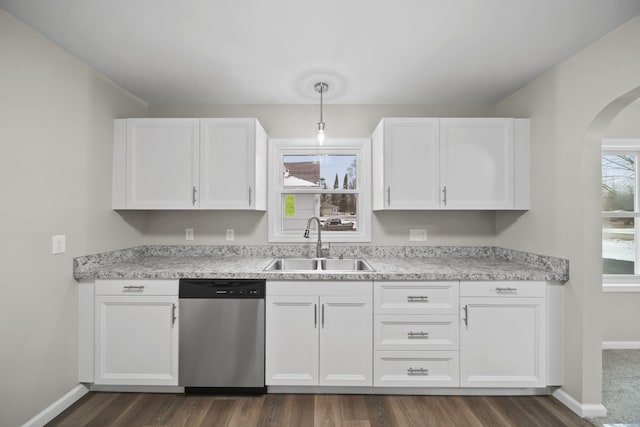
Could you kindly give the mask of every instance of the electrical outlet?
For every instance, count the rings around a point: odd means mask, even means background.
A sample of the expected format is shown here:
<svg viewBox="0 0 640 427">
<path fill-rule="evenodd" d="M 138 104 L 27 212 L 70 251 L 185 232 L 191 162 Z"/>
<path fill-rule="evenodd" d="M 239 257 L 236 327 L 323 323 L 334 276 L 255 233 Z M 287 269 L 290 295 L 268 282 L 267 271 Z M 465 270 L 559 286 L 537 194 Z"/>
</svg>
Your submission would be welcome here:
<svg viewBox="0 0 640 427">
<path fill-rule="evenodd" d="M 226 232 L 226 241 L 234 241 L 234 229 L 227 229 Z"/>
<path fill-rule="evenodd" d="M 53 236 L 52 237 L 52 254 L 58 254 L 65 253 L 66 251 L 66 235 L 55 235 Z"/>
<path fill-rule="evenodd" d="M 412 241 L 427 241 L 427 229 L 411 229 L 409 233 L 409 240 Z"/>
<path fill-rule="evenodd" d="M 185 228 L 185 240 L 189 241 L 193 241 L 194 239 L 194 229 L 192 228 Z"/>
</svg>

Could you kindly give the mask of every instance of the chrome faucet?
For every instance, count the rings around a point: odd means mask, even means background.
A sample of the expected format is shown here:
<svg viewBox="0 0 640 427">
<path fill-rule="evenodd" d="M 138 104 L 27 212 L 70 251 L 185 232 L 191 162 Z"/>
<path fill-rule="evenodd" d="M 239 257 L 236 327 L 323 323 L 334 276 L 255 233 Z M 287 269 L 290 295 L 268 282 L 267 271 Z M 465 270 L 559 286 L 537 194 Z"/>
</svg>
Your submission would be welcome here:
<svg viewBox="0 0 640 427">
<path fill-rule="evenodd" d="M 311 223 L 315 219 L 317 223 L 318 235 L 316 250 L 317 254 L 316 257 L 321 259 L 322 255 L 322 251 L 321 232 L 321 223 L 319 218 L 315 216 L 313 216 L 308 219 L 305 231 L 304 232 L 304 238 L 309 238 L 310 229 Z"/>
</svg>

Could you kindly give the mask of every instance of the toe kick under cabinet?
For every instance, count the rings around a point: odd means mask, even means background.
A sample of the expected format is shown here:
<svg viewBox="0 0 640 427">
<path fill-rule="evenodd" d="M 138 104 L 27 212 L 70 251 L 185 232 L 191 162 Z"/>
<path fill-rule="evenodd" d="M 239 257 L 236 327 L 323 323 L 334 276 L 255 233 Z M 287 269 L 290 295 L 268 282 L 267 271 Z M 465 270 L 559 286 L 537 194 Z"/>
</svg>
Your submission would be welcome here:
<svg viewBox="0 0 640 427">
<path fill-rule="evenodd" d="M 457 281 L 444 281 L 442 282 L 375 282 L 374 287 L 374 386 L 413 387 L 459 387 L 459 286 Z"/>
</svg>

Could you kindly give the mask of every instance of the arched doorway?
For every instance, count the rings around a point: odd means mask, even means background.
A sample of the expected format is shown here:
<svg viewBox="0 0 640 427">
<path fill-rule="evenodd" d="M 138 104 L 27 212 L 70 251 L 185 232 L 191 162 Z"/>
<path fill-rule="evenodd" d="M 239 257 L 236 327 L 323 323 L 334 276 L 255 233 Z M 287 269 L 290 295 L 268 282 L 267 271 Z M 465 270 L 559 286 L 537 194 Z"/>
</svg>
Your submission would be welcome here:
<svg viewBox="0 0 640 427">
<path fill-rule="evenodd" d="M 612 125 L 628 108 L 632 111 L 640 111 L 639 105 L 636 101 L 640 100 L 640 86 L 613 100 L 600 111 L 589 126 L 585 140 L 586 145 L 583 151 L 583 176 L 593 176 L 592 172 L 585 172 L 601 165 L 595 157 L 593 147 L 600 147 L 604 138 L 612 138 L 611 131 Z M 615 385 L 611 381 L 616 379 L 611 366 L 612 360 L 617 363 L 617 359 L 611 359 L 609 355 L 603 355 L 604 366 L 608 369 L 604 372 L 603 381 L 603 393 L 602 400 L 609 413 L 607 417 L 594 420 L 603 423 L 636 423 L 640 421 L 635 414 L 640 412 L 633 408 L 637 406 L 637 394 L 634 398 L 625 394 L 616 395 Z M 602 254 L 602 198 L 589 195 L 583 198 L 585 243 L 585 264 L 596 266 L 590 269 L 592 274 L 602 274 L 602 259 L 591 259 L 594 254 Z M 612 294 L 602 292 L 599 305 L 602 315 L 603 329 L 603 340 L 607 342 L 607 334 L 611 334 L 610 327 L 615 327 L 615 321 L 634 323 L 639 329 L 640 309 L 640 293 L 630 294 L 623 298 L 627 304 L 636 305 L 635 313 L 616 306 L 616 302 L 611 298 Z M 640 113 L 636 119 L 637 123 L 636 130 L 625 134 L 625 138 L 640 138 Z M 637 200 L 640 189 L 636 188 L 634 195 Z M 639 237 L 637 231 L 634 236 L 634 243 Z M 620 302 L 620 294 L 616 294 L 616 300 Z M 625 321 L 624 315 L 631 317 Z M 623 135 L 614 135 L 622 139 Z M 618 364 L 615 368 L 620 369 Z M 635 221 L 640 221 L 637 217 Z"/>
</svg>

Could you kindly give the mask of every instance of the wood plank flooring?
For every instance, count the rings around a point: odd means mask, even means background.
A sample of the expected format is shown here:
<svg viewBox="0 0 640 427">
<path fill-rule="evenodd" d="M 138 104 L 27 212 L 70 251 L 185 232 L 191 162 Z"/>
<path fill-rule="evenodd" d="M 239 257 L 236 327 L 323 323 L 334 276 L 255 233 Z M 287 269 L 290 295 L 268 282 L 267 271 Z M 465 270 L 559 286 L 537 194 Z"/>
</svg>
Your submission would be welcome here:
<svg viewBox="0 0 640 427">
<path fill-rule="evenodd" d="M 491 397 L 479 396 L 419 396 L 272 394 L 260 396 L 236 396 L 93 392 L 86 395 L 47 425 L 53 427 L 115 426 L 138 427 L 202 427 L 206 426 L 225 427 L 318 427 L 322 426 L 341 427 L 394 427 L 459 426 L 466 427 L 485 426 L 489 427 L 568 426 L 593 426 L 588 422 L 580 418 L 550 396 Z"/>
</svg>

